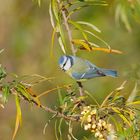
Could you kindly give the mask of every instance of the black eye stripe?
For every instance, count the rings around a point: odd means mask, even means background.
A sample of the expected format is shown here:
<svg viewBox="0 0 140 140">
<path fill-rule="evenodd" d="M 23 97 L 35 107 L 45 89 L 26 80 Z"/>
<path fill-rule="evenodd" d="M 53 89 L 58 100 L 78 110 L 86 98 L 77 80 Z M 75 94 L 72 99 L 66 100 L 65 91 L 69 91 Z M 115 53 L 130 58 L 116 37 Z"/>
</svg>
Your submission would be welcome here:
<svg viewBox="0 0 140 140">
<path fill-rule="evenodd" d="M 68 56 L 64 64 L 63 63 L 63 68 L 65 66 L 68 60 Z"/>
<path fill-rule="evenodd" d="M 63 68 L 64 68 L 68 60 L 70 60 L 71 66 L 72 68 L 72 66 L 74 62 L 73 63 L 73 58 L 70 56 L 66 56 L 67 58 L 64 64 L 63 63 Z"/>
<path fill-rule="evenodd" d="M 65 66 L 67 61 L 63 64 L 63 68 Z"/>
</svg>

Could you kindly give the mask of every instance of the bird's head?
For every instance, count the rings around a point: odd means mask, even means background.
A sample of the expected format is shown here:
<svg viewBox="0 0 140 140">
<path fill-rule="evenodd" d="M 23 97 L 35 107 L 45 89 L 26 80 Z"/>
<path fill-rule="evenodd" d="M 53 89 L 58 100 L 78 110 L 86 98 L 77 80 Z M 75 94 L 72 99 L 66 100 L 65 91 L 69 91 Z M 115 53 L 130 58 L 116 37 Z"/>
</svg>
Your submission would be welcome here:
<svg viewBox="0 0 140 140">
<path fill-rule="evenodd" d="M 62 70 L 65 71 L 69 70 L 73 65 L 73 62 L 74 60 L 72 56 L 64 55 L 65 56 L 61 56 L 59 60 L 59 65 Z"/>
</svg>

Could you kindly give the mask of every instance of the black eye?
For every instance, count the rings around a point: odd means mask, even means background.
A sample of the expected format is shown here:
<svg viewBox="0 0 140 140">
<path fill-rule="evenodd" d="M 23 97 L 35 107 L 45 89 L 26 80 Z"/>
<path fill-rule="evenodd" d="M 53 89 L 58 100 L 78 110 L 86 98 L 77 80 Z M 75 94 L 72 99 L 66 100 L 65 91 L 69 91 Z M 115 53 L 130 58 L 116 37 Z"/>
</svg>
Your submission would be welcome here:
<svg viewBox="0 0 140 140">
<path fill-rule="evenodd" d="M 63 68 L 65 66 L 67 61 L 63 64 Z"/>
</svg>

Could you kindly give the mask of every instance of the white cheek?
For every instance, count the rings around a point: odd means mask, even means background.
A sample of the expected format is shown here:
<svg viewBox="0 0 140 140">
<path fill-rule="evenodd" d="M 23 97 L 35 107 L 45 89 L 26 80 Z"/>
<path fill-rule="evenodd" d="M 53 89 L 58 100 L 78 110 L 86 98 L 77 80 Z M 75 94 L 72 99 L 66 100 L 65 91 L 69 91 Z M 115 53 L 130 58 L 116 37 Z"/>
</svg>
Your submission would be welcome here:
<svg viewBox="0 0 140 140">
<path fill-rule="evenodd" d="M 63 66 L 64 65 L 60 64 L 60 68 L 63 68 Z"/>
<path fill-rule="evenodd" d="M 70 69 L 71 65 L 71 64 L 70 60 L 68 60 L 64 67 L 64 71 L 65 69 L 66 71 Z"/>
<path fill-rule="evenodd" d="M 65 55 L 63 58 L 64 59 L 63 62 L 64 64 L 66 62 L 67 58 Z"/>
</svg>

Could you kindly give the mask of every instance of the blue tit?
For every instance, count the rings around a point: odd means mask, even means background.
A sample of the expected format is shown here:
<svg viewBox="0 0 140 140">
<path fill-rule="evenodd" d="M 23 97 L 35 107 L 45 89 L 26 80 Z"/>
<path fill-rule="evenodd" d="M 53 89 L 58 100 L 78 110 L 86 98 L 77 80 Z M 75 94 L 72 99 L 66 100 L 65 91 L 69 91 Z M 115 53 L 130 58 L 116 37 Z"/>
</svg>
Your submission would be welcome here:
<svg viewBox="0 0 140 140">
<path fill-rule="evenodd" d="M 97 77 L 109 76 L 113 77 L 117 77 L 117 71 L 108 69 L 103 69 L 98 67 L 87 60 L 82 59 L 78 57 L 70 55 L 63 55 L 65 56 L 61 56 L 59 60 L 59 64 L 60 68 L 70 76 L 76 80 L 79 81 L 85 80 Z"/>
</svg>

